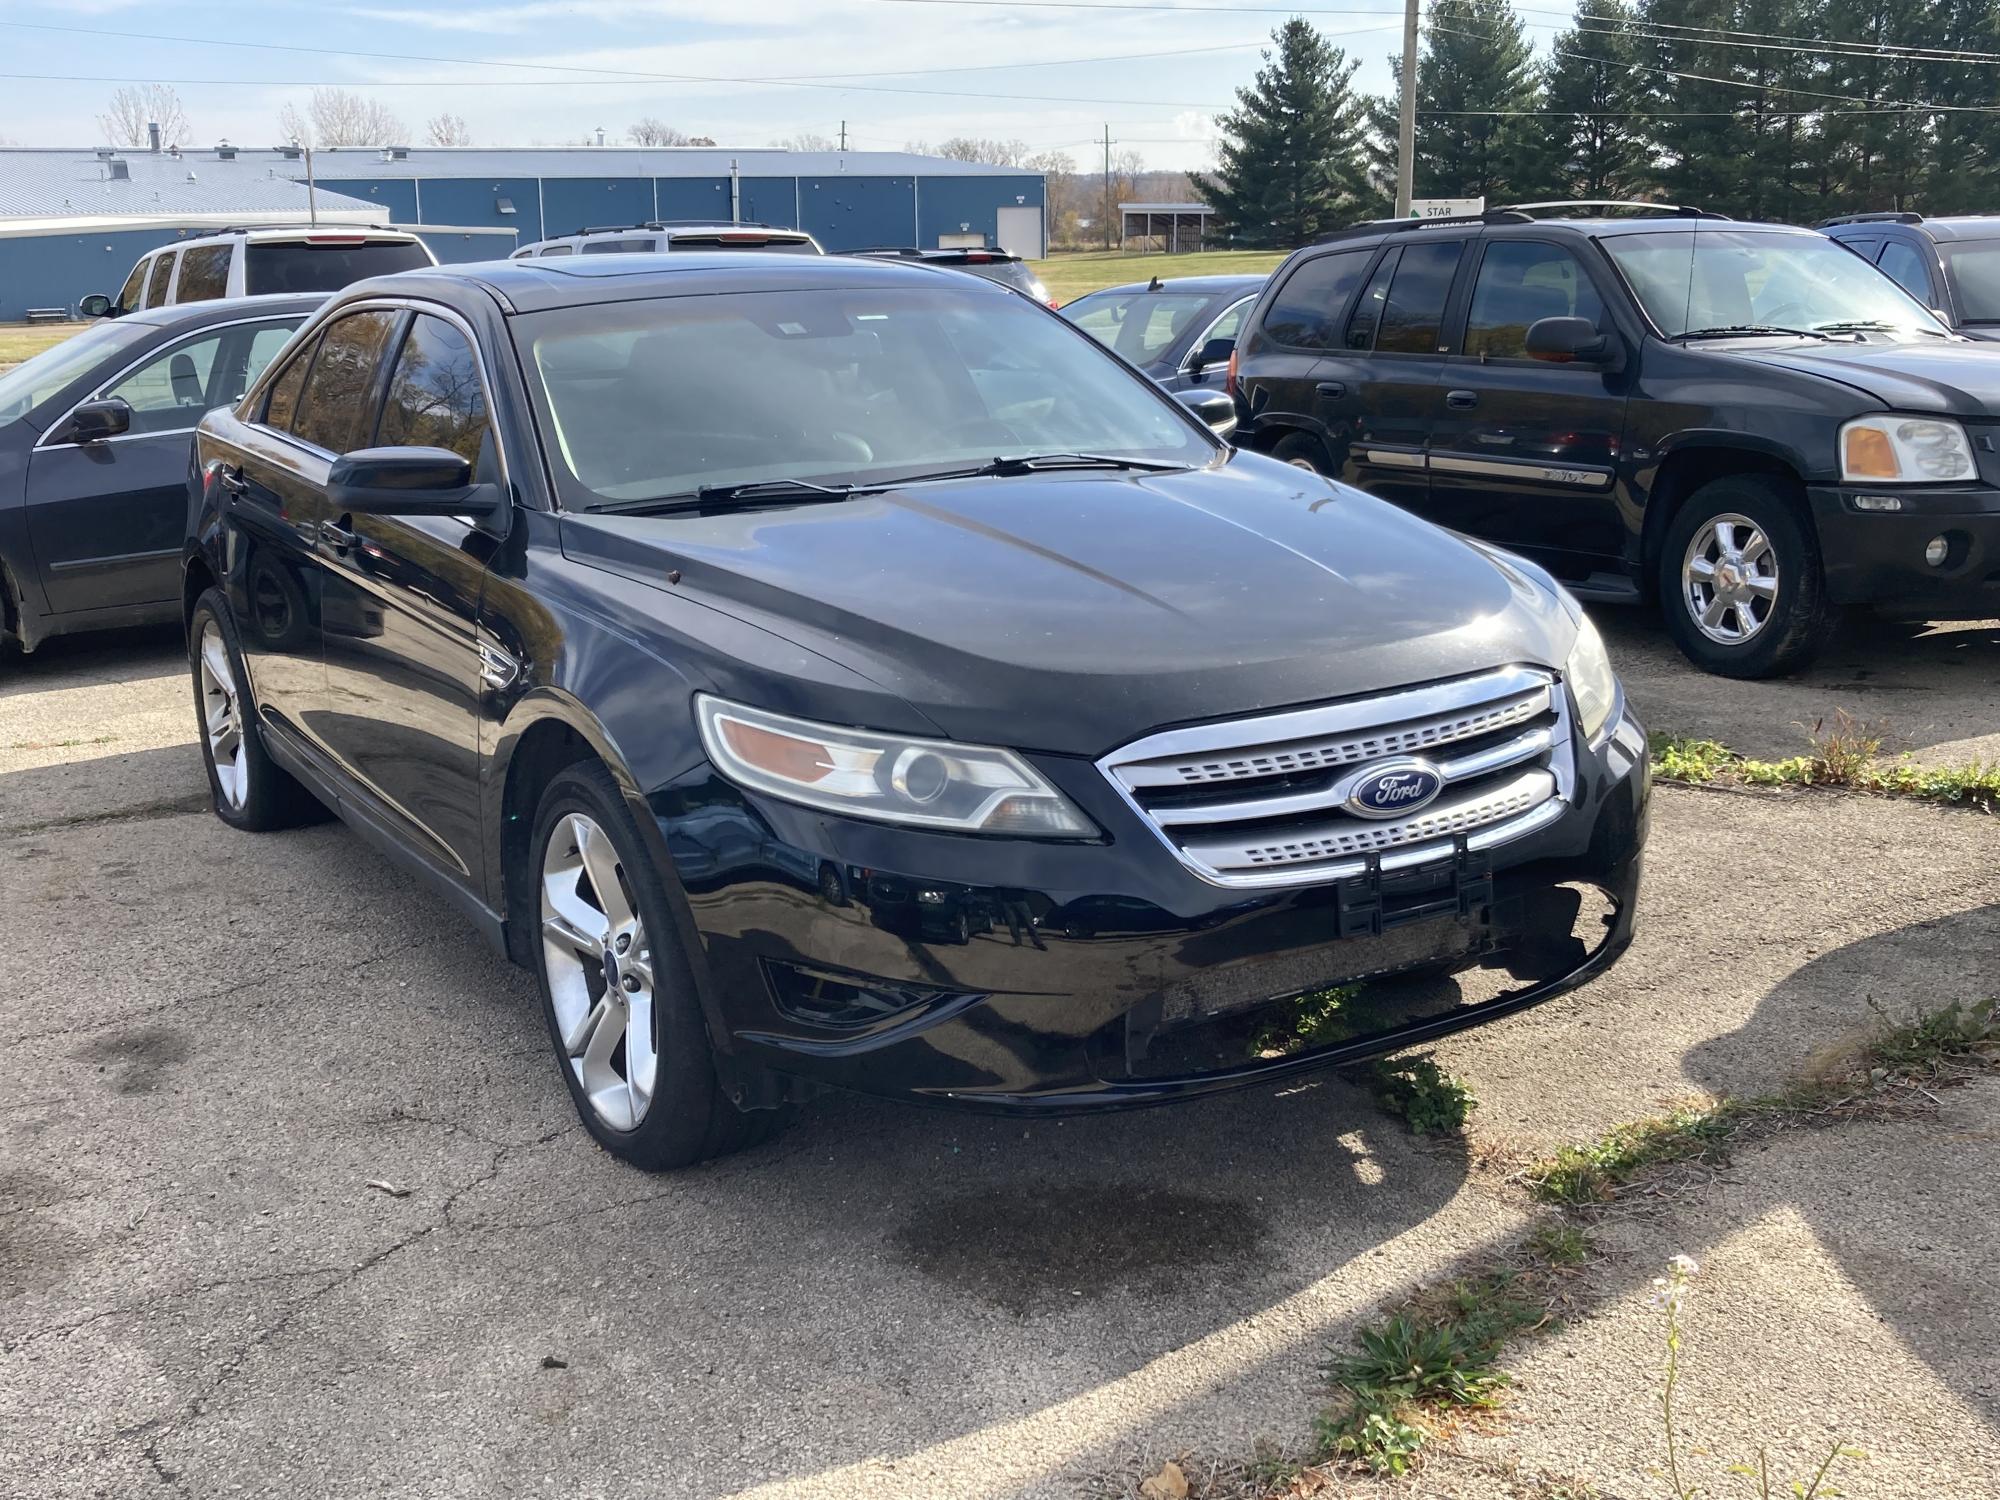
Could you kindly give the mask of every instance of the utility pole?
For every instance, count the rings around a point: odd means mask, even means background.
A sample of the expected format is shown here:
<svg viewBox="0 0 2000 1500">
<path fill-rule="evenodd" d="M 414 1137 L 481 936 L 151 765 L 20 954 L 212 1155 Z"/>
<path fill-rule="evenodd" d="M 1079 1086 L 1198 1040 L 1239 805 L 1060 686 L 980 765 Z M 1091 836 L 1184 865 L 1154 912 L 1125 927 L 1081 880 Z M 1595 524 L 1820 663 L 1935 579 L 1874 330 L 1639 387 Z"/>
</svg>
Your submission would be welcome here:
<svg viewBox="0 0 2000 1500">
<path fill-rule="evenodd" d="M 1112 248 L 1111 237 L 1112 188 L 1111 169 L 1111 142 L 1108 121 L 1104 127 L 1103 156 L 1103 204 L 1102 219 L 1104 235 L 1104 248 L 1108 251 Z"/>
<path fill-rule="evenodd" d="M 317 226 L 316 191 L 313 163 L 313 149 L 309 146 L 302 147 L 308 188 L 309 225 Z"/>
<path fill-rule="evenodd" d="M 840 122 L 839 145 L 839 149 L 843 154 L 847 149 L 847 123 L 844 119 Z"/>
<path fill-rule="evenodd" d="M 1396 194 L 1394 213 L 1398 219 L 1410 216 L 1413 191 L 1419 10 L 1419 0 L 1405 0 Z"/>
</svg>

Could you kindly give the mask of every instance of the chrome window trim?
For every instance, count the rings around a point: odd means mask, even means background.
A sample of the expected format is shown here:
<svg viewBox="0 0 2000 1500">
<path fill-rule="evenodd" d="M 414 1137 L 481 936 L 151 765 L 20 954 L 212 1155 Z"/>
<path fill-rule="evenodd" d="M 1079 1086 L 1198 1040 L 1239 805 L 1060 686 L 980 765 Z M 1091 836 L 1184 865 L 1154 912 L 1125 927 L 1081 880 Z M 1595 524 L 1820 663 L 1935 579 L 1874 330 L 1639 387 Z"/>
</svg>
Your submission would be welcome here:
<svg viewBox="0 0 2000 1500">
<path fill-rule="evenodd" d="M 68 442 L 56 443 L 48 441 L 48 434 L 56 433 L 82 404 L 102 398 L 110 388 L 147 363 L 188 343 L 227 329 L 249 325 L 282 323 L 290 314 L 240 318 L 207 325 L 180 338 L 157 346 L 130 362 L 94 388 L 91 393 L 81 397 L 46 429 L 44 436 L 34 446 L 34 450 L 95 446 Z M 130 433 L 97 440 L 97 443 L 110 443 L 193 432 L 199 421 L 187 427 L 147 433 Z M 309 311 L 299 315 L 303 321 L 291 331 L 294 339 L 313 315 Z M 275 365 L 286 350 L 282 347 L 266 369 Z M 262 375 L 250 385 L 253 392 L 262 382 Z"/>
<path fill-rule="evenodd" d="M 342 304 L 322 318 L 311 317 L 297 332 L 321 331 L 348 314 L 376 310 L 395 310 L 439 317 L 462 333 L 476 358 L 500 469 L 502 487 L 510 504 L 517 503 L 505 438 L 499 422 L 494 394 L 497 388 L 486 350 L 469 322 L 450 307 L 405 295 L 370 297 Z M 242 418 L 247 425 L 268 436 L 329 463 L 340 457 L 285 430 L 273 427 L 260 419 Z M 294 353 L 284 360 L 275 356 L 262 375 L 238 402 L 239 410 L 255 404 L 282 366 L 298 356 Z M 396 344 L 396 355 L 400 357 L 402 342 Z"/>
<path fill-rule="evenodd" d="M 1225 306 L 1211 321 L 1196 340 L 1190 344 L 1187 354 L 1180 364 L 1178 373 L 1187 374 L 1192 373 L 1194 357 L 1210 340 L 1216 327 L 1233 312 L 1241 308 L 1246 308 L 1255 301 L 1259 293 L 1254 291 Z"/>
</svg>

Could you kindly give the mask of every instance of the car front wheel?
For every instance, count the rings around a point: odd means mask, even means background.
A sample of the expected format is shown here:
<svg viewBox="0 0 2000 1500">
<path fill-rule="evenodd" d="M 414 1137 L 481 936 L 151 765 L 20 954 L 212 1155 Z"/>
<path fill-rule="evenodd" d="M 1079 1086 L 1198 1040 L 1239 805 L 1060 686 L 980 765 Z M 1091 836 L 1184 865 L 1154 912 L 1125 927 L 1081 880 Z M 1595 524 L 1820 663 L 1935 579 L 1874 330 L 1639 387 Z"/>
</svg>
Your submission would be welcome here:
<svg viewBox="0 0 2000 1500">
<path fill-rule="evenodd" d="M 1823 644 L 1832 622 L 1816 540 L 1809 525 L 1774 481 L 1758 476 L 1733 476 L 1711 481 L 1691 495 L 1669 526 L 1660 561 L 1659 592 L 1669 631 L 1688 658 L 1709 672 L 1737 678 L 1766 678 L 1802 668 Z"/>
<path fill-rule="evenodd" d="M 599 764 L 585 762 L 558 773 L 542 795 L 532 848 L 537 888 L 534 909 L 541 928 L 533 950 L 546 1018 L 561 1074 L 586 1128 L 606 1149 L 646 1170 L 667 1170 L 742 1148 L 769 1134 L 784 1120 L 778 1110 L 740 1111 L 721 1089 L 692 973 L 680 944 L 664 882 L 646 854 L 636 825 L 612 776 Z"/>
</svg>

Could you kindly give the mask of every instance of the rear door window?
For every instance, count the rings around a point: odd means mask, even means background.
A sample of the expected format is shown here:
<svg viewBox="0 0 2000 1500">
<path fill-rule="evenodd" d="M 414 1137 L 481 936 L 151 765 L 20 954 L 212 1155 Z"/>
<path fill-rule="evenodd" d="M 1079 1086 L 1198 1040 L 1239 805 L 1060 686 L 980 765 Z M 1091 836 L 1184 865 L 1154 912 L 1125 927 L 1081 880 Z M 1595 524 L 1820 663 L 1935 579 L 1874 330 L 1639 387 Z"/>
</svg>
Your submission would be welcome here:
<svg viewBox="0 0 2000 1500">
<path fill-rule="evenodd" d="M 429 255 L 418 242 L 262 241 L 246 245 L 245 292 L 250 295 L 337 290 L 365 278 L 431 266 Z"/>
<path fill-rule="evenodd" d="M 386 309 L 374 309 L 346 315 L 329 325 L 299 397 L 290 430 L 301 439 L 331 453 L 340 454 L 359 446 L 374 426 L 373 397 L 378 376 L 400 314 Z"/>
<path fill-rule="evenodd" d="M 1376 352 L 1438 354 L 1445 307 L 1464 246 L 1463 240 L 1405 246 L 1393 279 L 1376 337 Z"/>
<path fill-rule="evenodd" d="M 223 243 L 189 248 L 182 252 L 178 284 L 175 296 L 176 303 L 187 303 L 226 298 L 233 244 Z"/>
<path fill-rule="evenodd" d="M 1365 270 L 1373 249 L 1359 249 L 1315 257 L 1297 268 L 1279 290 L 1262 322 L 1262 333 L 1271 341 L 1295 348 L 1319 349 L 1329 347 Z"/>
<path fill-rule="evenodd" d="M 176 255 L 172 252 L 162 252 L 155 258 L 148 285 L 146 306 L 150 308 L 163 305 L 167 299 Z"/>
</svg>

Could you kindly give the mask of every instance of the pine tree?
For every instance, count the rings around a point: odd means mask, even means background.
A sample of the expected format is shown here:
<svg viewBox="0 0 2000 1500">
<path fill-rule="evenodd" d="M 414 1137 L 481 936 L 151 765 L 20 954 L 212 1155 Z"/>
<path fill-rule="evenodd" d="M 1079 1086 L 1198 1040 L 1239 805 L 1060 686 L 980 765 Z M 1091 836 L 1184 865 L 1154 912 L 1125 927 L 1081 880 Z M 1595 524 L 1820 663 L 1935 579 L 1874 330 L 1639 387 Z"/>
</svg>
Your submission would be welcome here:
<svg viewBox="0 0 2000 1500">
<path fill-rule="evenodd" d="M 1420 197 L 1485 197 L 1490 205 L 1553 196 L 1558 185 L 1543 120 L 1536 118 L 1543 105 L 1542 77 L 1520 20 L 1506 0 L 1431 0 L 1419 58 L 1414 193 Z M 1378 105 L 1377 122 L 1395 118 L 1395 98 Z M 1393 174 L 1394 130 L 1387 135 L 1389 170 Z"/>
<path fill-rule="evenodd" d="M 1225 228 L 1242 244 L 1290 247 L 1374 212 L 1380 204 L 1367 182 L 1364 163 L 1362 103 L 1348 88 L 1355 66 L 1305 19 L 1295 18 L 1278 27 L 1253 85 L 1237 89 L 1238 107 L 1218 121 L 1223 136 L 1218 172 L 1192 179 Z"/>
<path fill-rule="evenodd" d="M 1642 188 L 1646 178 L 1645 88 L 1635 68 L 1629 9 L 1619 0 L 1591 0 L 1578 15 L 1575 28 L 1560 35 L 1552 46 L 1546 81 L 1546 146 L 1561 195 L 1585 198 L 1633 198 Z"/>
</svg>

